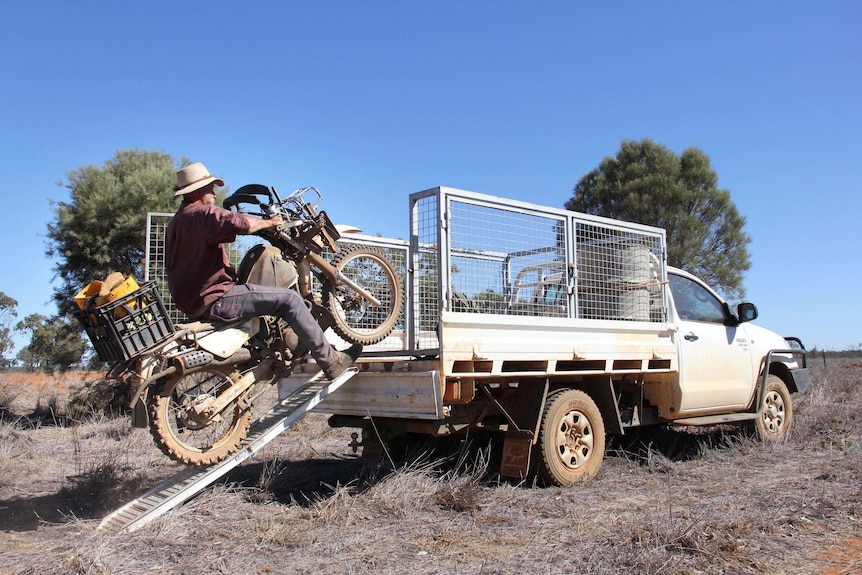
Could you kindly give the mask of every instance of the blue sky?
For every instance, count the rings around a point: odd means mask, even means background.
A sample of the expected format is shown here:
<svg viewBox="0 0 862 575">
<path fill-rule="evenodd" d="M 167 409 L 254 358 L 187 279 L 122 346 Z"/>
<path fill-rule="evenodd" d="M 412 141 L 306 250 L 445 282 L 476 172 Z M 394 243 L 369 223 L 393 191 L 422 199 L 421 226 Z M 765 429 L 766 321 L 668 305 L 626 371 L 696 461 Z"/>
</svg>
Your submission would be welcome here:
<svg viewBox="0 0 862 575">
<path fill-rule="evenodd" d="M 88 164 L 102 165 L 120 148 L 153 149 L 203 162 L 232 188 L 258 181 L 286 191 L 311 184 L 323 191 L 325 206 L 334 218 L 386 236 L 407 237 L 407 194 L 441 184 L 561 208 L 579 178 L 618 150 L 623 139 L 651 138 L 678 153 L 694 145 L 710 156 L 720 182 L 746 217 L 753 265 L 745 279 L 746 297 L 760 307 L 760 324 L 825 349 L 842 349 L 862 343 L 862 308 L 859 295 L 862 200 L 858 174 L 862 161 L 862 2 L 447 2 L 42 2 L 12 1 L 0 3 L 0 176 L 4 190 L 0 290 L 19 301 L 18 315 L 56 312 L 51 301 L 54 262 L 44 257 L 46 225 L 52 218 L 49 202 L 67 200 L 66 171 Z"/>
</svg>

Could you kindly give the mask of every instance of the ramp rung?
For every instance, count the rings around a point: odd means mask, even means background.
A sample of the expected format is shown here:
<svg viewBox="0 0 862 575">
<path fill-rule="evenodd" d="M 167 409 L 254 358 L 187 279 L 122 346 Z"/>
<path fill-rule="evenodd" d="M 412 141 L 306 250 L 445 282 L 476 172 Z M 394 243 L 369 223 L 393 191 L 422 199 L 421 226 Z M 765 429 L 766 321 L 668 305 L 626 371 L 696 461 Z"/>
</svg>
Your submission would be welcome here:
<svg viewBox="0 0 862 575">
<path fill-rule="evenodd" d="M 321 371 L 293 393 L 256 420 L 251 426 L 248 435 L 239 450 L 223 461 L 208 467 L 188 467 L 157 485 L 149 491 L 106 516 L 99 525 L 98 530 L 117 531 L 125 530 L 133 531 L 174 508 L 192 497 L 224 475 L 267 444 L 310 411 L 324 399 L 357 373 L 359 368 L 352 367 L 331 383 Z"/>
</svg>

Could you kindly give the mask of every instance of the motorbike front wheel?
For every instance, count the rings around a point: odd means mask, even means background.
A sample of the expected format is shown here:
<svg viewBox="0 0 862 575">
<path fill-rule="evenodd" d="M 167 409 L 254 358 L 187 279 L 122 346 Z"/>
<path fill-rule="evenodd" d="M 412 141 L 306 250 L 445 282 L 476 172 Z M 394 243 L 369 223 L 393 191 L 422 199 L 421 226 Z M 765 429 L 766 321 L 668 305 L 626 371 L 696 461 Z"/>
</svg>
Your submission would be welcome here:
<svg viewBox="0 0 862 575">
<path fill-rule="evenodd" d="M 359 286 L 368 291 L 381 302 L 380 307 L 372 304 L 348 286 L 343 284 L 334 289 L 330 286 L 324 287 L 324 302 L 335 320 L 334 331 L 348 342 L 370 345 L 383 340 L 393 331 L 401 315 L 403 304 L 403 295 L 401 281 L 391 261 L 383 250 L 367 246 L 353 245 L 340 250 L 331 262 L 334 268 Z"/>
<path fill-rule="evenodd" d="M 189 465 L 204 466 L 219 462 L 238 449 L 243 439 L 247 436 L 252 416 L 251 409 L 241 409 L 238 401 L 231 402 L 222 412 L 211 417 L 202 416 L 194 409 L 217 397 L 233 384 L 230 375 L 216 368 L 203 368 L 202 370 L 168 377 L 156 389 L 150 400 L 151 429 L 156 445 L 171 459 Z"/>
</svg>

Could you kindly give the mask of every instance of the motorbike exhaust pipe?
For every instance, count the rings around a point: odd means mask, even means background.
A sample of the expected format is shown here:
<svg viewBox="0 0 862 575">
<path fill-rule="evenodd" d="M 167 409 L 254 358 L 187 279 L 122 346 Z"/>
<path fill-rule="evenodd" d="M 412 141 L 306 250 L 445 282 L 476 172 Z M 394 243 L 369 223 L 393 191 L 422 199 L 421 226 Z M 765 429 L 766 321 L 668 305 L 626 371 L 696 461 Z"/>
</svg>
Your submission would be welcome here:
<svg viewBox="0 0 862 575">
<path fill-rule="evenodd" d="M 246 348 L 242 348 L 228 358 L 216 360 L 212 354 L 203 350 L 195 350 L 182 355 L 175 358 L 176 363 L 167 368 L 152 375 L 143 382 L 142 388 L 162 378 L 175 373 L 178 371 L 184 372 L 205 366 L 223 367 L 251 360 L 251 351 Z"/>
<path fill-rule="evenodd" d="M 205 366 L 212 366 L 219 367 L 228 366 L 251 360 L 251 351 L 246 348 L 241 348 L 226 359 L 216 359 L 212 353 L 200 349 L 189 352 L 176 358 L 179 361 L 182 371 L 186 371 Z"/>
</svg>

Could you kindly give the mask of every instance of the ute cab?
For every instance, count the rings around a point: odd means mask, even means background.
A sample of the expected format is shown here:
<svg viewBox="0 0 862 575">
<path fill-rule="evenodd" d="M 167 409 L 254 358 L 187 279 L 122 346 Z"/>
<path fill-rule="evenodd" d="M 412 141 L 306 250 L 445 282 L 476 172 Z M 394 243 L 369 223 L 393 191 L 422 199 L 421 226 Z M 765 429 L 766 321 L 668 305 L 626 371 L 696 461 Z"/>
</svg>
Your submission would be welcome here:
<svg viewBox="0 0 862 575">
<path fill-rule="evenodd" d="M 672 419 L 717 413 L 749 411 L 755 404 L 757 391 L 770 374 L 780 379 L 790 393 L 804 391 L 808 385 L 808 373 L 804 366 L 799 366 L 791 352 L 803 348 L 797 339 L 784 337 L 751 323 L 758 315 L 756 305 L 747 302 L 741 303 L 733 310 L 719 295 L 700 279 L 682 270 L 668 267 L 668 276 L 671 301 L 671 319 L 677 326 L 680 370 L 679 375 L 679 404 L 671 408 L 676 412 L 660 414 L 663 418 Z"/>
</svg>

